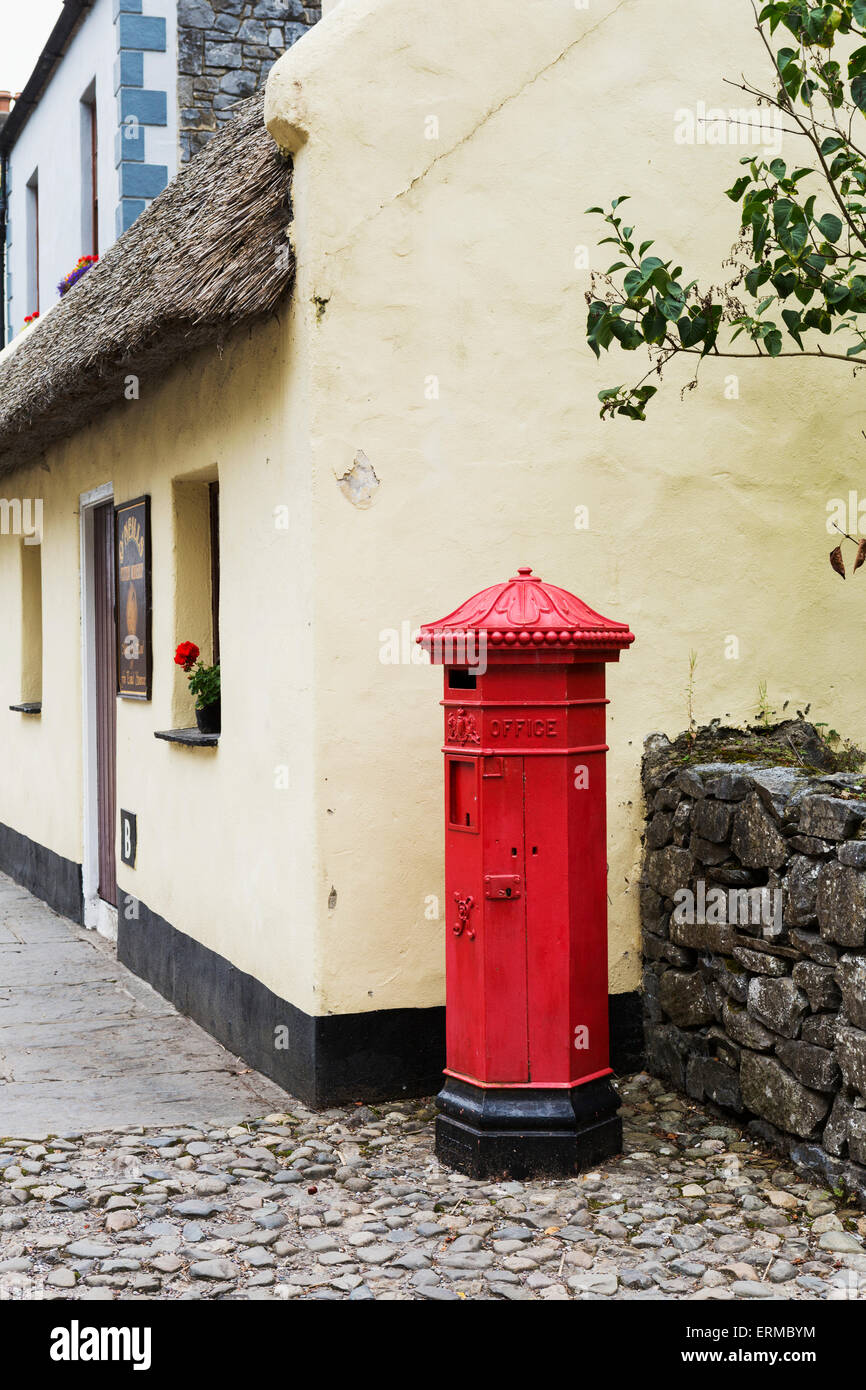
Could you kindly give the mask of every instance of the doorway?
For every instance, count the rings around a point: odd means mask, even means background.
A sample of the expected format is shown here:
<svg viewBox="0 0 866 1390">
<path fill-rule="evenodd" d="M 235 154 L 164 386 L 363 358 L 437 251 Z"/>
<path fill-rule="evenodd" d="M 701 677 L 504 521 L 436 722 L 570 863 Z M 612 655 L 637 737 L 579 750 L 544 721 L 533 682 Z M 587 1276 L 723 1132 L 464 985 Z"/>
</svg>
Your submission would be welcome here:
<svg viewBox="0 0 866 1390">
<path fill-rule="evenodd" d="M 82 565 L 83 717 L 84 782 L 83 867 L 84 923 L 112 940 L 117 938 L 117 899 L 115 841 L 116 819 L 116 656 L 114 530 L 113 486 L 108 484 L 80 497 Z"/>
</svg>

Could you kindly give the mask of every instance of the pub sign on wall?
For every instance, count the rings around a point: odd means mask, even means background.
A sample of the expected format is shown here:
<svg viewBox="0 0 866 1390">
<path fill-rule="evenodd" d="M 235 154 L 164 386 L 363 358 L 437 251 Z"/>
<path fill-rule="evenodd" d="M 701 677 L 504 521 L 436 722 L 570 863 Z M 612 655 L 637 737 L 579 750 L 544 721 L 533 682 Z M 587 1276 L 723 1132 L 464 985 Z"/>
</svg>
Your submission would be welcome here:
<svg viewBox="0 0 866 1390">
<path fill-rule="evenodd" d="M 144 496 L 117 506 L 115 512 L 117 683 L 118 695 L 127 698 L 147 700 L 151 699 L 152 669 L 151 634 L 152 596 L 150 518 L 150 496 Z"/>
</svg>

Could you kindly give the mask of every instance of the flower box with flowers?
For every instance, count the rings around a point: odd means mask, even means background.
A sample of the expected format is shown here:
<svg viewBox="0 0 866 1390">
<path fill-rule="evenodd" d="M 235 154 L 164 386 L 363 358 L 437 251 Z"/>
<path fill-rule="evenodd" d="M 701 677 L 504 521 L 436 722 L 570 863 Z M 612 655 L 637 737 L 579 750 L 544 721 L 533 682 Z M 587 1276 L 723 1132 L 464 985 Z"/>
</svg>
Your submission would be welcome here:
<svg viewBox="0 0 866 1390">
<path fill-rule="evenodd" d="M 98 261 L 98 255 L 86 255 L 80 257 L 72 271 L 67 274 L 59 283 L 57 287 L 60 297 L 64 296 Z"/>
</svg>

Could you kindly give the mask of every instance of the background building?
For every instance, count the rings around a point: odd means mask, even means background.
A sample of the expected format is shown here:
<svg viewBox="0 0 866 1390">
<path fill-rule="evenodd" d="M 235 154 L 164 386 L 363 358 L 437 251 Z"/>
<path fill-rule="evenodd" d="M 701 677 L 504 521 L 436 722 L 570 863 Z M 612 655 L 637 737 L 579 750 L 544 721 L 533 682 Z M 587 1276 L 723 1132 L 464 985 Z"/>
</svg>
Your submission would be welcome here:
<svg viewBox="0 0 866 1390">
<path fill-rule="evenodd" d="M 3 198 L 0 214 L 5 215 L 5 341 L 19 331 L 30 314 L 44 314 L 58 299 L 58 284 L 84 255 L 102 254 L 231 115 L 237 101 L 261 86 L 276 58 L 319 18 L 319 7 L 292 0 L 153 0 L 67 0 L 31 76 L 0 129 Z"/>
</svg>

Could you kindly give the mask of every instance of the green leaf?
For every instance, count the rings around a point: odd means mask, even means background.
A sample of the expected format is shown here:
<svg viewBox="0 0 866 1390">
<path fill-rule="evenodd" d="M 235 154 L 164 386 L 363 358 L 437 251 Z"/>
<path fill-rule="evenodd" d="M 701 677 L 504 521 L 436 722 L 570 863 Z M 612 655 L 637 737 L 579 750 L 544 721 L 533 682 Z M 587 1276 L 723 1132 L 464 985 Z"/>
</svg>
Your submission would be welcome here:
<svg viewBox="0 0 866 1390">
<path fill-rule="evenodd" d="M 726 196 L 734 202 L 739 202 L 745 190 L 749 185 L 751 181 L 750 176 L 742 176 L 737 179 L 732 187 L 726 191 Z"/>
<path fill-rule="evenodd" d="M 623 287 L 627 296 L 631 299 L 642 296 L 648 284 L 647 278 L 642 274 L 641 270 L 635 268 L 630 270 L 623 280 Z"/>
<path fill-rule="evenodd" d="M 852 80 L 850 90 L 852 99 L 860 110 L 866 112 L 866 75 L 860 75 Z"/>
<path fill-rule="evenodd" d="M 667 321 L 665 317 L 653 304 L 645 313 L 641 322 L 644 338 L 649 343 L 661 344 L 664 340 L 667 329 Z"/>
<path fill-rule="evenodd" d="M 782 310 L 782 318 L 786 325 L 791 336 L 797 343 L 801 350 L 804 346 L 800 335 L 801 321 L 801 316 L 799 312 L 792 310 Z"/>
<path fill-rule="evenodd" d="M 855 22 L 858 26 L 866 26 L 866 0 L 853 0 L 852 9 L 852 15 Z"/>
<path fill-rule="evenodd" d="M 802 210 L 788 199 L 778 199 L 773 206 L 773 217 L 776 233 L 780 244 L 793 260 L 797 260 L 805 247 L 808 231 L 806 219 Z"/>
<path fill-rule="evenodd" d="M 597 359 L 600 355 L 600 349 L 608 349 L 613 337 L 612 322 L 613 318 L 607 305 L 601 301 L 595 301 L 590 305 L 587 321 L 587 340 Z"/>
<path fill-rule="evenodd" d="M 679 285 L 671 281 L 664 292 L 659 294 L 656 305 L 666 320 L 673 322 L 677 321 L 682 313 L 685 305 L 686 291 Z"/>
<path fill-rule="evenodd" d="M 644 343 L 643 335 L 634 325 L 620 317 L 612 317 L 611 330 L 622 348 L 627 351 L 634 351 Z"/>
<path fill-rule="evenodd" d="M 756 213 L 751 220 L 753 239 L 753 251 L 756 261 L 762 257 L 769 234 L 769 222 L 765 215 Z"/>
<path fill-rule="evenodd" d="M 802 260 L 802 266 L 805 268 L 819 280 L 828 262 L 826 257 L 816 252 L 812 252 Z"/>
<path fill-rule="evenodd" d="M 832 319 L 825 309 L 817 307 L 808 310 L 804 317 L 803 321 L 806 327 L 815 328 L 824 335 L 830 334 L 832 330 Z"/>
<path fill-rule="evenodd" d="M 860 343 L 848 349 L 846 356 L 850 357 L 858 354 L 862 352 L 866 349 L 866 341 L 861 341 Z"/>
<path fill-rule="evenodd" d="M 835 244 L 841 236 L 843 227 L 841 219 L 834 214 L 830 213 L 826 213 L 818 220 L 816 224 L 826 239 Z"/>
<path fill-rule="evenodd" d="M 780 298 L 785 299 L 795 290 L 797 283 L 797 278 L 795 274 L 791 272 L 779 272 L 772 275 L 771 281 Z"/>
<path fill-rule="evenodd" d="M 690 348 L 705 340 L 708 330 L 708 324 L 706 319 L 702 314 L 698 314 L 693 317 L 683 316 L 678 322 L 677 326 L 683 347 Z"/>
<path fill-rule="evenodd" d="M 830 305 L 837 306 L 841 305 L 850 298 L 850 289 L 846 284 L 835 283 L 824 287 L 824 291 L 825 298 Z"/>
<path fill-rule="evenodd" d="M 764 336 L 764 343 L 770 356 L 775 357 L 781 353 L 782 349 L 782 336 L 779 329 L 774 328 Z"/>
<path fill-rule="evenodd" d="M 854 157 L 847 151 L 837 155 L 830 165 L 829 172 L 832 179 L 837 180 L 846 170 L 850 169 L 855 162 Z"/>
<path fill-rule="evenodd" d="M 765 283 L 770 277 L 772 271 L 768 262 L 761 262 L 757 266 L 753 266 L 747 273 L 745 277 L 745 284 L 748 291 L 751 295 L 756 297 L 760 286 Z"/>
</svg>

